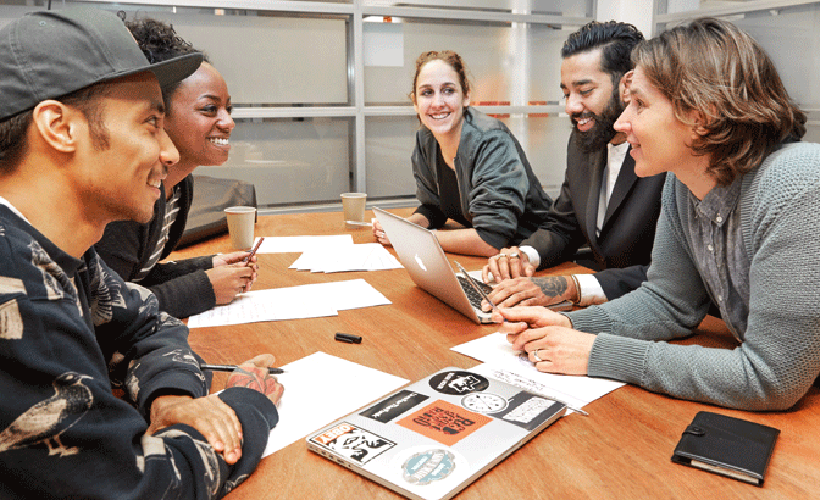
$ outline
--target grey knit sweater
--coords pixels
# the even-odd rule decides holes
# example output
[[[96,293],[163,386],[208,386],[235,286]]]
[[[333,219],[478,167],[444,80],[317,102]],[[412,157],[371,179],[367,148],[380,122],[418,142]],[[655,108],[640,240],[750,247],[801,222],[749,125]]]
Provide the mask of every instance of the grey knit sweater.
[[[784,146],[770,155],[761,165],[742,177],[738,211],[741,235],[749,265],[740,281],[749,283],[746,325],[729,324],[740,342],[734,350],[668,344],[662,341],[686,336],[705,317],[710,299],[693,249],[704,242],[694,239],[688,228],[690,190],[671,174],[667,178],[648,280],[641,288],[615,301],[568,314],[575,329],[597,334],[588,363],[588,376],[616,379],[676,397],[747,410],[781,410],[791,407],[808,391],[820,370],[820,144],[798,143]]]

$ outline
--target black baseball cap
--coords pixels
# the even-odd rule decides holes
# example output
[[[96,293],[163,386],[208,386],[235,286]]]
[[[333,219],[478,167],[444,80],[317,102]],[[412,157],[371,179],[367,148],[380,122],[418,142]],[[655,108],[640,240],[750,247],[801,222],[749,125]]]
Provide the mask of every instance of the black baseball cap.
[[[35,107],[41,101],[60,97],[97,83],[146,71],[154,73],[162,88],[186,78],[198,69],[203,58],[201,53],[191,53],[154,64],[149,62],[120,18],[108,11],[85,7],[34,12],[17,19],[0,29],[0,120]]]

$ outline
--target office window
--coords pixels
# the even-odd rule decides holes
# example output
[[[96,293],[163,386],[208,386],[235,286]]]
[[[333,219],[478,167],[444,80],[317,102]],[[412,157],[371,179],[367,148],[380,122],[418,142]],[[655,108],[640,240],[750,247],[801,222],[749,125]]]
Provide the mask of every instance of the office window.
[[[721,1],[668,0],[660,3],[656,22],[660,30],[683,23],[696,17],[709,15],[722,17],[732,22],[755,38],[767,52],[774,62],[783,81],[792,98],[808,114],[806,141],[820,142],[820,89],[815,83],[820,70],[820,2],[807,3],[803,1],[770,3],[742,1],[729,2]]]
[[[231,139],[232,149],[228,161],[220,167],[198,167],[196,173],[217,177],[238,178],[255,184],[258,204],[274,207],[298,204],[314,204],[318,202],[335,201],[341,192],[348,192],[351,120],[346,118],[315,117],[310,118],[252,119],[238,119]]]
[[[568,34],[594,17],[596,0],[301,0],[257,0],[251,9],[216,7],[208,0],[57,1],[39,0],[0,0],[0,25],[29,11],[83,4],[126,13],[128,19],[152,17],[172,24],[180,35],[205,52],[225,78],[232,97],[236,126],[232,138],[232,154],[223,166],[199,166],[199,174],[246,180],[255,184],[261,210],[298,210],[324,204],[339,204],[339,193],[354,190],[367,191],[370,200],[414,201],[415,185],[408,162],[418,124],[409,99],[415,60],[422,50],[451,48],[465,58],[473,85],[473,105],[503,120],[521,142],[539,178],[551,194],[556,193],[564,174],[568,119],[559,115],[563,108],[559,86],[559,48]],[[377,57],[388,48],[388,58]]]

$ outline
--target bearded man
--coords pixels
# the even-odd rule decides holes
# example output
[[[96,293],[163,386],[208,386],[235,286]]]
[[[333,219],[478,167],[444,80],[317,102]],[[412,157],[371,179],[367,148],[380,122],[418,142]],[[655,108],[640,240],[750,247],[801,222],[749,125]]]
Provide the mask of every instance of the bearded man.
[[[485,281],[492,279],[500,282],[489,296],[494,303],[507,307],[518,304],[549,306],[566,300],[580,306],[597,304],[619,297],[639,287],[645,280],[651,253],[665,175],[643,178],[636,176],[625,135],[614,130],[613,125],[625,107],[625,76],[632,66],[630,56],[633,47],[644,38],[632,24],[611,22],[591,22],[569,36],[562,47],[561,86],[573,128],[568,144],[566,174],[559,196],[539,229],[518,247],[506,248],[489,260],[483,271]],[[550,267],[575,258],[578,248],[587,245],[591,255],[581,263],[595,269],[596,273],[532,279],[535,270]]]

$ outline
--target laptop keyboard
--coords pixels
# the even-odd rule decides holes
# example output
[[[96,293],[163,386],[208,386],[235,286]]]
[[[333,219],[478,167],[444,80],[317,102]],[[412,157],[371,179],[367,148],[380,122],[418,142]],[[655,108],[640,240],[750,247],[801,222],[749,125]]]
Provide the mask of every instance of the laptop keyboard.
[[[457,275],[457,277],[461,286],[474,308],[481,310],[481,305],[483,298],[471,285],[469,280],[465,277],[461,275]],[[492,290],[492,287],[482,282],[477,281],[477,285],[488,295]]]

